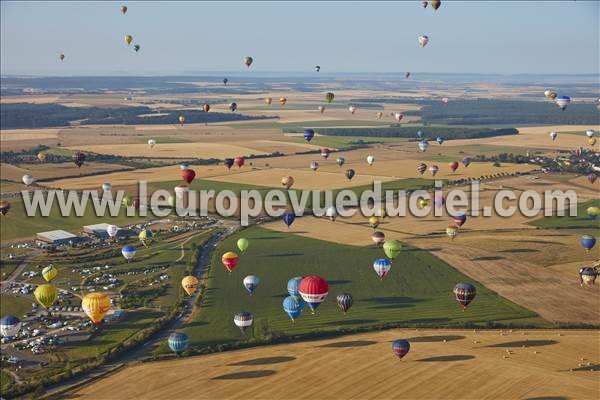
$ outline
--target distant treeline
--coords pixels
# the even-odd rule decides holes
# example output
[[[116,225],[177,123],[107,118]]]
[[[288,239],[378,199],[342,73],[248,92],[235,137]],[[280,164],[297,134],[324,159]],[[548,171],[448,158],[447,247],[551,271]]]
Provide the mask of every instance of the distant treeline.
[[[373,98],[371,99],[356,99],[351,101],[379,103],[383,102],[399,104],[417,104],[422,106],[421,111],[414,114],[420,115],[423,123],[430,124],[464,125],[537,124],[585,124],[599,124],[599,116],[594,104],[570,104],[565,111],[560,110],[552,101],[530,101],[483,99],[464,100],[451,98],[446,106],[440,100],[417,100],[409,98]]]
[[[330,136],[355,136],[378,137],[391,137],[416,139],[418,130],[422,132],[424,138],[431,139],[441,136],[444,140],[459,139],[470,139],[509,135],[514,135],[518,134],[518,130],[514,128],[490,129],[492,128],[472,128],[416,126],[393,126],[391,127],[355,128],[354,127],[342,128],[322,128],[318,130],[319,134]]]
[[[249,116],[233,113],[220,113],[191,110],[187,111],[170,111],[165,116],[163,110],[159,115],[142,117],[139,115],[152,114],[157,114],[157,111],[147,107],[124,107],[110,108],[88,107],[68,107],[57,104],[45,104],[16,103],[12,104],[3,104],[0,113],[0,129],[29,128],[38,128],[68,126],[74,121],[78,121],[81,125],[92,124],[122,124],[126,125],[141,124],[177,124],[179,115],[185,116],[186,123],[206,123],[236,121],[276,118],[263,116]]]

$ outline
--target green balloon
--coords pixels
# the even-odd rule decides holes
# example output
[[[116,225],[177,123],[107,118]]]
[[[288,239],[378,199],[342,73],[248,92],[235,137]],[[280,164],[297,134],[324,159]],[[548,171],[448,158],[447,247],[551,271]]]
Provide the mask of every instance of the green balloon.
[[[133,206],[134,198],[130,196],[125,196],[122,201],[122,203],[125,207],[129,207]]]
[[[170,196],[168,200],[171,207],[174,208],[176,207],[176,200],[175,196]]]
[[[393,260],[400,254],[402,246],[400,242],[396,240],[386,240],[383,246],[383,249],[387,257],[391,260]]]
[[[249,245],[249,243],[248,239],[244,238],[240,238],[237,242],[237,246],[242,253],[244,253],[247,249]]]

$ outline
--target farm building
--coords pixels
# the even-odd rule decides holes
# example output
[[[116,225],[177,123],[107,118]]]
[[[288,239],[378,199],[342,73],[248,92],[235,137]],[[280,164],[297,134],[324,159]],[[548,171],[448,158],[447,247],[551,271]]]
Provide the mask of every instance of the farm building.
[[[54,231],[41,232],[36,234],[36,241],[43,245],[52,245],[57,246],[80,242],[82,238],[69,232],[62,230],[52,230]]]
[[[107,223],[101,223],[99,224],[89,225],[83,226],[83,231],[86,235],[98,237],[106,240],[109,236],[107,232],[107,228],[111,225]],[[116,235],[117,238],[127,238],[137,236],[134,230],[123,228],[119,228]]]

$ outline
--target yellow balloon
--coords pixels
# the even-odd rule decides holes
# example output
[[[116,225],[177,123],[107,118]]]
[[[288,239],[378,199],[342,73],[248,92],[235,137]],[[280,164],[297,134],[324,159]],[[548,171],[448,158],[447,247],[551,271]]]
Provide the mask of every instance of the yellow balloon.
[[[183,125],[185,121],[185,117],[182,115],[180,115],[178,119],[180,124]]]
[[[46,154],[42,152],[39,152],[37,156],[40,161],[43,162],[46,160]]]
[[[54,278],[55,279],[58,273],[56,268],[51,264],[49,266],[45,267],[42,271],[42,276],[47,282],[51,282]]]
[[[387,215],[385,208],[384,209],[383,207],[378,210],[377,216],[381,218],[381,219],[385,219]]]
[[[34,295],[37,301],[46,309],[53,305],[56,301],[58,296],[58,292],[54,286],[50,284],[42,284],[37,287],[34,292]]]
[[[96,292],[85,295],[82,301],[82,308],[87,315],[90,319],[95,325],[99,325],[102,321],[103,318],[110,309],[111,308],[111,304],[109,296],[105,293]]]
[[[419,208],[423,209],[425,207],[429,205],[429,204],[428,200],[424,199],[420,199],[419,202]]]
[[[373,228],[377,228],[381,222],[381,218],[376,216],[373,216],[369,218],[369,225]]]
[[[132,35],[125,35],[125,38],[124,39],[127,45],[130,45],[132,43],[133,39]]]
[[[193,276],[186,276],[182,279],[181,283],[183,288],[187,294],[191,296],[197,289],[199,282],[197,278]]]

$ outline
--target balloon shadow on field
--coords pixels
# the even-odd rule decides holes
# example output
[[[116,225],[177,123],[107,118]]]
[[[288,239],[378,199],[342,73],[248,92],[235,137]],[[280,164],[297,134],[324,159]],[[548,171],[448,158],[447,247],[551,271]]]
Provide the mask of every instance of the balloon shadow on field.
[[[376,341],[366,340],[357,340],[353,341],[335,342],[318,346],[316,347],[323,348],[339,348],[358,347],[362,347],[372,345],[377,343]]]
[[[226,374],[211,378],[213,380],[227,380],[248,379],[252,379],[264,377],[272,375],[277,372],[273,370],[257,370],[255,371],[249,371]]]
[[[242,361],[230,364],[227,366],[246,366],[261,365],[272,364],[283,363],[292,361],[296,359],[296,357],[290,356],[280,356],[276,357],[268,357],[252,359]]]
[[[349,320],[344,320],[332,321],[323,323],[323,325],[335,326],[336,325],[346,325],[361,324],[365,324],[377,322],[376,320],[368,319],[347,319]]]
[[[520,341],[516,341],[501,343],[485,346],[486,347],[498,348],[498,347],[502,348],[511,347],[537,347],[551,345],[558,344],[559,342],[555,340],[524,340]]]
[[[264,236],[262,237],[254,237],[251,239],[256,240],[281,240],[284,238],[280,236]]]
[[[303,256],[304,254],[305,253],[291,252],[289,253],[277,253],[273,254],[263,255],[260,257],[286,257]]]
[[[560,396],[542,396],[538,397],[529,397],[523,400],[566,400],[570,399],[568,397]]]
[[[505,257],[497,256],[482,256],[480,257],[472,258],[471,261],[493,261],[505,259]]]
[[[540,252],[540,250],[534,249],[525,248],[523,249],[513,249],[499,250],[499,252],[504,253],[531,253]]]
[[[461,340],[467,337],[460,335],[441,335],[439,336],[426,336],[414,337],[405,339],[412,343],[428,343],[435,342],[452,341]]]
[[[471,355],[449,355],[445,356],[439,356],[427,358],[417,360],[415,361],[424,362],[448,362],[461,361],[470,360],[475,358],[475,356]]]
[[[327,283],[331,286],[336,285],[341,285],[351,283],[353,282],[350,280],[332,280]]]
[[[417,303],[423,301],[413,298],[409,297],[395,296],[389,296],[385,297],[377,297],[365,299],[365,301],[375,304],[368,308],[372,309],[401,308],[415,307]]]

